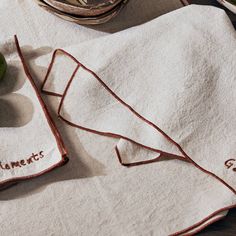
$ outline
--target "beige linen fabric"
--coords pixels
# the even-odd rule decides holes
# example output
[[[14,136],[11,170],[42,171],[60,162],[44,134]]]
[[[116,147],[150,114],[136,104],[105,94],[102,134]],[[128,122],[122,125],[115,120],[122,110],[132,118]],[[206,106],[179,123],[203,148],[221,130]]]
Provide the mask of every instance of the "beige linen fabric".
[[[214,177],[217,181],[231,192],[234,199],[235,192],[234,171],[224,163],[235,155],[234,124],[233,115],[235,111],[233,107],[235,79],[234,75],[235,65],[232,63],[236,47],[236,34],[225,12],[216,8],[199,6],[189,6],[176,11],[137,27],[62,50],[55,51],[47,75],[43,90],[47,93],[59,97],[60,103],[58,115],[67,125],[119,139],[117,146],[118,158],[127,165],[138,164],[162,157],[161,162],[167,157],[183,158],[184,162],[188,161],[196,168]],[[180,182],[184,185],[188,178],[177,180],[179,176],[178,171],[172,169],[176,182],[169,176],[165,174],[165,169],[159,171],[156,177],[162,182],[161,177],[165,178],[167,182],[159,192],[165,192],[167,188],[173,189],[173,183]],[[161,235],[170,235],[177,225],[181,225],[183,221],[182,217],[175,220],[172,227],[164,221],[157,233]],[[164,211],[160,213],[162,218],[167,219],[169,212]],[[181,200],[178,196],[179,201],[190,205],[192,200]],[[224,207],[224,200],[218,205],[219,209]],[[203,215],[209,206],[205,205]],[[209,16],[213,21],[207,21]],[[135,167],[137,173],[140,167]],[[213,197],[211,202],[216,201]]]
[[[47,96],[45,99],[53,114],[69,152],[70,162],[62,168],[36,179],[23,183],[0,193],[1,231],[4,235],[25,235],[29,233],[35,235],[168,235],[180,231],[184,234],[198,230],[210,223],[224,216],[227,210],[235,205],[235,195],[226,187],[214,178],[196,168],[192,164],[175,159],[132,168],[125,168],[119,164],[114,148],[118,140],[96,135],[71,127],[56,119],[55,111],[57,111],[59,99]],[[107,25],[91,29],[67,23],[43,11],[29,0],[13,0],[9,6],[9,0],[1,0],[0,8],[4,10],[0,17],[0,39],[3,43],[14,34],[17,33],[21,43],[23,52],[30,51],[26,56],[31,71],[37,84],[41,84],[50,60],[51,52],[58,47],[62,48],[108,34],[107,32],[113,32],[118,31],[134,24],[139,24],[158,16],[159,12],[169,11],[182,5],[177,1],[131,1],[120,15]],[[136,11],[136,4],[141,7],[143,11]]]
[[[235,171],[227,163],[236,156],[235,146],[236,142],[234,115],[236,117],[235,100],[235,92],[236,86],[234,58],[236,54],[236,33],[230,21],[225,12],[213,7],[206,7],[193,5],[181,9],[134,28],[72,47],[67,50],[79,60],[78,68],[73,58],[69,61],[68,56],[64,55],[64,63],[60,56],[56,57],[48,76],[44,90],[63,95],[59,115],[70,124],[101,133],[115,135],[128,141],[133,141],[143,146],[162,153],[166,153],[181,156],[198,167],[216,176],[236,193]],[[117,147],[125,154],[130,145],[123,141]],[[135,148],[129,155],[132,159],[137,153]],[[147,160],[147,152],[137,155],[143,155],[142,160]],[[75,71],[74,77],[68,82],[73,73],[73,66]],[[211,17],[212,21],[208,21],[207,16]],[[67,76],[63,71],[71,74]],[[62,85],[66,90],[62,92]],[[67,70],[70,65],[71,69]]]
[[[0,84],[1,88],[0,111],[1,115],[0,127],[1,158],[0,156],[0,186],[6,185],[10,182],[13,182],[42,174],[52,169],[65,163],[67,153],[61,140],[60,135],[47,112],[34,84],[32,80],[26,76],[20,56],[13,38],[4,42],[0,47],[0,51],[5,55],[8,66],[8,70],[6,75]]]

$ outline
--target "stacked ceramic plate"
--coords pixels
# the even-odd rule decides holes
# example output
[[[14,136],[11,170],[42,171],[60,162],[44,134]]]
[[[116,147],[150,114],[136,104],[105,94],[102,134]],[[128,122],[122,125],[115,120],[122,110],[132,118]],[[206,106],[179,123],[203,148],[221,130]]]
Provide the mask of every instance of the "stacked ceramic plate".
[[[223,5],[231,11],[236,14],[236,0],[216,0]]]
[[[91,25],[100,24],[104,23],[108,21],[117,15],[124,6],[128,0],[35,0],[39,6],[57,16],[66,20],[80,24]]]

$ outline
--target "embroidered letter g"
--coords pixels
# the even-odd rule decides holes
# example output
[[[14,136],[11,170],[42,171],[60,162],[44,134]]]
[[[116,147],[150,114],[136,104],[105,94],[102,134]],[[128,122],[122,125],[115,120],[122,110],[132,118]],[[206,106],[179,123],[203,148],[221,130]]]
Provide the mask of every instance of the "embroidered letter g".
[[[236,159],[230,159],[225,162],[225,166],[229,169],[233,166],[236,165],[235,161],[236,163]],[[236,168],[233,168],[233,171],[236,171]]]

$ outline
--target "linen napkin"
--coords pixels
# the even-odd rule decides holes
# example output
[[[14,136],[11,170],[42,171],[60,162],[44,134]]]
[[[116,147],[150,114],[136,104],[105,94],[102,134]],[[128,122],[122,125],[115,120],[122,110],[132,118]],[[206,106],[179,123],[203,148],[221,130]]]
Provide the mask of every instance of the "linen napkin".
[[[234,159],[227,159],[229,154],[233,149],[233,143],[228,143],[220,138],[219,133],[233,131],[233,122],[229,120],[225,113],[221,116],[222,111],[227,113],[234,112],[233,108],[232,90],[234,70],[233,55],[235,51],[235,33],[229,20],[224,11],[211,7],[195,6],[193,5],[164,16],[145,24],[119,33],[63,49],[57,49],[52,56],[42,88],[45,93],[59,98],[60,104],[57,109],[59,118],[66,124],[70,126],[117,139],[116,149],[117,159],[122,165],[129,166],[145,164],[150,167],[148,174],[152,178],[156,178],[158,182],[158,191],[155,202],[160,202],[160,207],[155,221],[162,225],[153,231],[158,235],[188,235],[196,233],[211,223],[222,218],[226,214],[225,210],[235,207],[236,199],[233,178]],[[126,194],[129,190],[122,185],[124,193],[118,198],[113,191],[106,191],[111,197],[111,204],[115,207],[118,202],[125,202],[126,213],[130,218],[138,212],[130,210],[139,208],[134,199]],[[135,188],[135,172],[141,177],[142,166],[127,169],[127,174],[134,185],[131,189]],[[150,185],[146,184],[144,177],[142,183],[136,185],[144,191],[148,191]],[[222,96],[232,103],[228,108],[223,103]],[[227,152],[227,158],[217,155],[221,149]],[[224,127],[225,119],[231,128]],[[228,133],[232,139],[234,133]],[[225,82],[227,77],[230,87]],[[218,140],[217,145],[212,142]],[[143,209],[148,210],[146,204]],[[222,143],[221,148],[217,148]]]
[[[37,176],[47,172],[63,164],[67,161],[67,153],[59,133],[53,122],[28,69],[16,37],[15,38],[15,43],[12,39],[2,43],[0,50],[6,57],[8,65],[8,71],[6,77],[1,83],[1,97],[0,102],[1,106],[0,133],[1,152],[0,163],[0,183],[1,187],[16,181],[22,180]]]
[[[234,117],[236,112],[235,105],[235,76],[236,34],[230,21],[224,11],[209,7],[189,6],[138,27],[73,47],[67,50],[75,56],[78,60],[60,50],[55,52],[45,82],[43,90],[62,97],[58,112],[60,118],[70,125],[100,134],[121,138],[117,146],[121,160],[125,154],[126,164],[132,164],[138,153],[138,159],[150,162],[151,158],[147,154],[148,149],[155,153],[154,158],[163,154],[169,154],[182,157],[203,171],[208,173],[218,179],[235,193],[236,183],[235,176],[235,146],[236,142]],[[57,58],[58,53],[66,56]],[[140,152],[140,147],[147,149]],[[54,80],[49,77],[52,73]],[[208,21],[209,15],[212,20]],[[131,143],[136,144],[134,148]]]
[[[214,178],[196,168],[190,163],[168,158],[163,155],[159,162],[132,168],[125,168],[119,164],[113,146],[120,140],[98,135],[94,135],[72,127],[63,122],[53,120],[64,130],[63,137],[70,148],[71,161],[58,171],[7,190],[1,193],[0,211],[2,212],[0,224],[2,235],[28,235],[29,229],[26,224],[30,226],[30,233],[38,236],[49,235],[131,235],[187,235],[195,233],[215,221],[224,217],[228,209],[235,207],[235,194]],[[70,51],[66,46],[76,44],[107,34],[101,31],[117,31],[146,21],[152,18],[181,6],[178,0],[165,1],[161,0],[132,0],[115,20],[94,30],[72,24],[58,19],[52,15],[42,11],[32,0],[0,0],[0,6],[2,10],[0,16],[0,24],[1,30],[0,39],[2,43],[14,34],[18,34],[26,60],[33,74],[34,81],[38,84],[50,59],[45,54],[49,53],[51,47],[55,48],[60,47]],[[57,98],[50,96],[44,101],[49,101],[46,106],[51,111],[57,108],[56,103]],[[71,53],[80,59],[81,55],[77,51],[75,45],[75,49],[71,48]],[[30,56],[26,54],[30,47]],[[131,160],[138,161],[138,157]],[[154,151],[154,155],[160,155]],[[139,146],[135,147],[135,151]]]

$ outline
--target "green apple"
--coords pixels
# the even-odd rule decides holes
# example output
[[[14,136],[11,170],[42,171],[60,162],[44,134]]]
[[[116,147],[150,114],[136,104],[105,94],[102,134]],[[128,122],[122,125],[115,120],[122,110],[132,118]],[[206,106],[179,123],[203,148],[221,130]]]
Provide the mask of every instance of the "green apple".
[[[5,59],[3,55],[0,53],[0,80],[2,80],[6,72],[7,68],[7,64]]]

